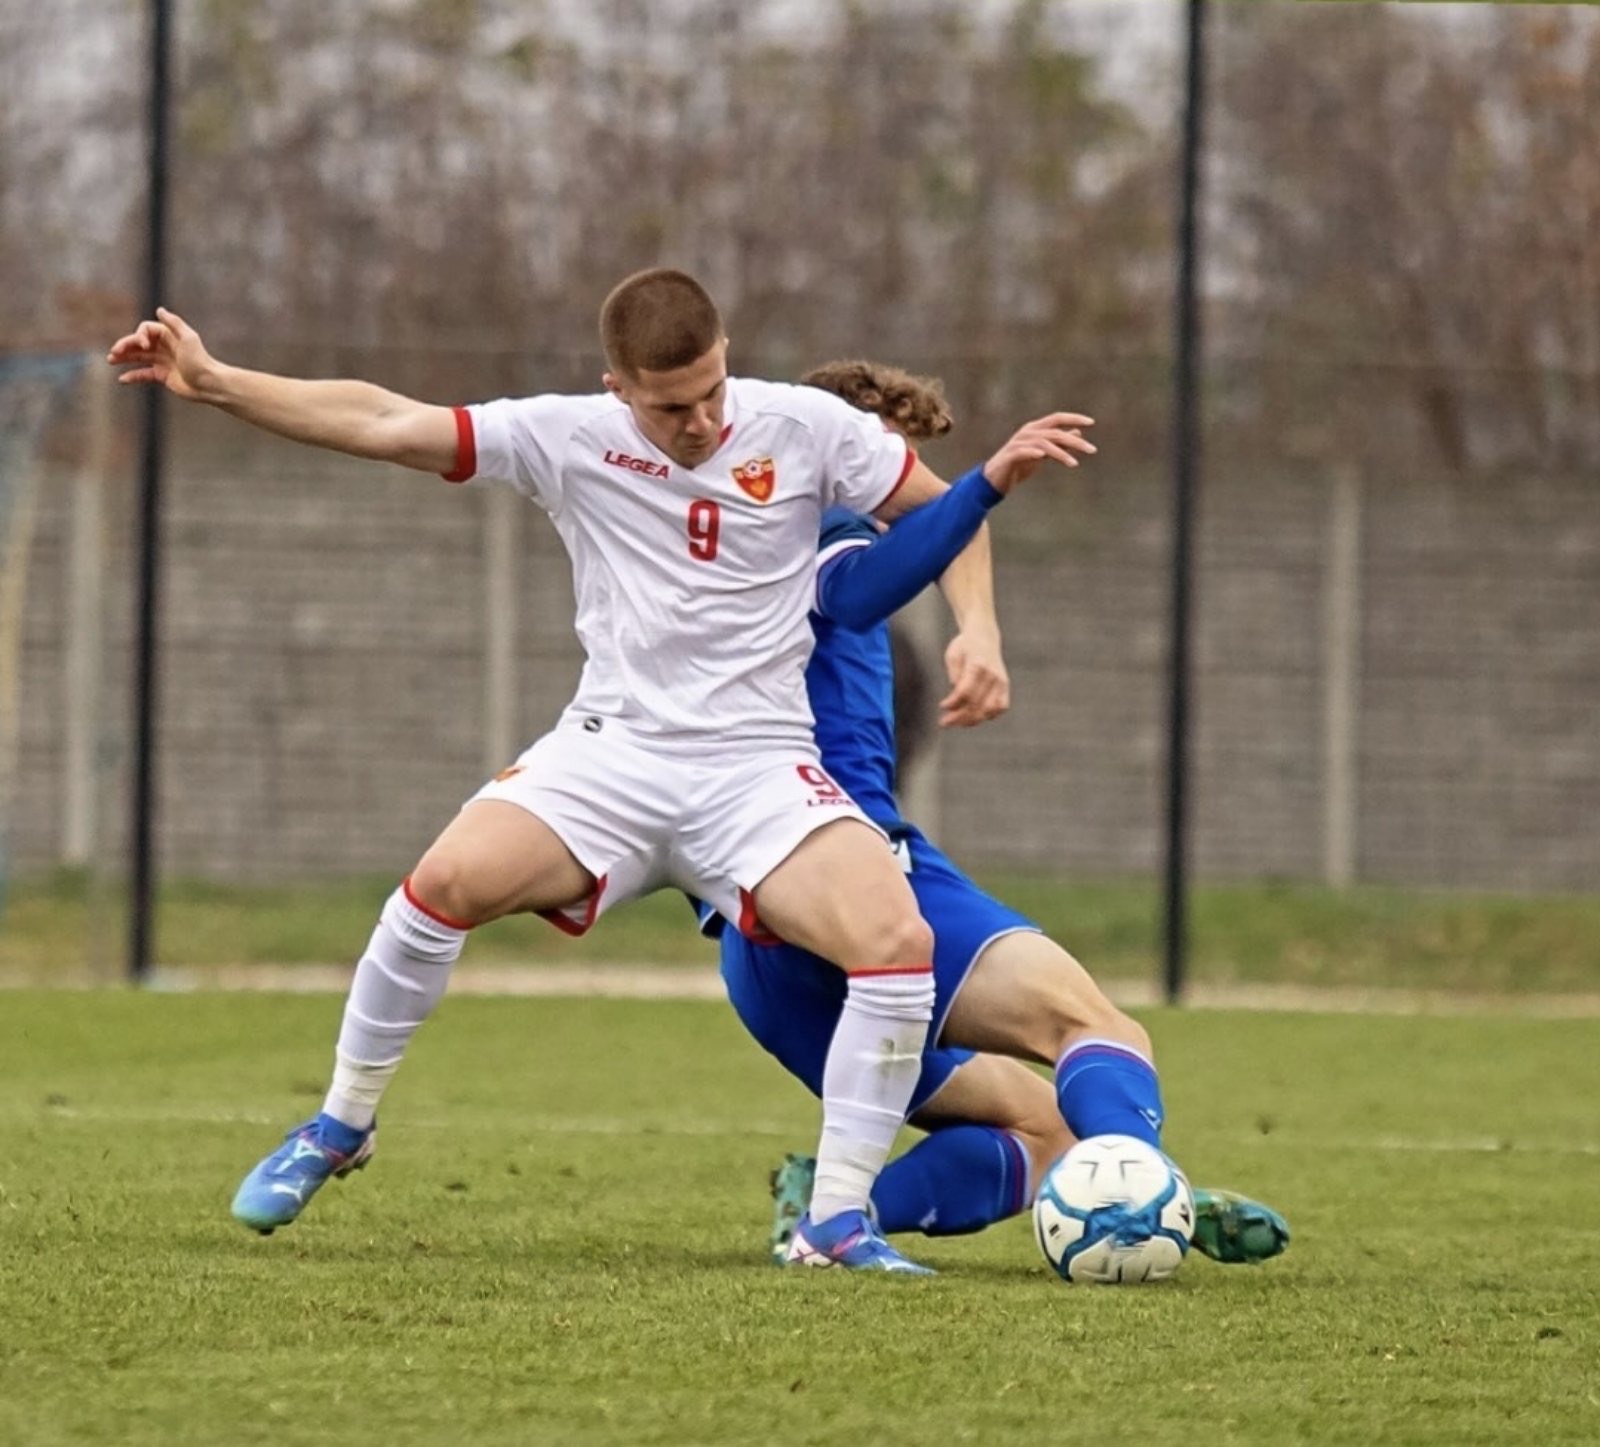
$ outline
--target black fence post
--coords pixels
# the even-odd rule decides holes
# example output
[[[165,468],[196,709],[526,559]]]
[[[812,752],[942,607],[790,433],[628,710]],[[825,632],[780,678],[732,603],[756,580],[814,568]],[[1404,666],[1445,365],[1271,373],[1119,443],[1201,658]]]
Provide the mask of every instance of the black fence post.
[[[165,397],[163,387],[145,387],[138,517],[133,752],[130,843],[130,905],[128,971],[133,983],[147,982],[151,970],[156,878],[155,841],[155,756],[157,747],[162,486]],[[150,318],[165,298],[171,15],[171,0],[149,0],[148,183],[147,244],[143,315]]]
[[[1165,885],[1164,987],[1168,1004],[1181,1003],[1187,967],[1187,879],[1194,506],[1200,459],[1199,378],[1201,343],[1198,297],[1200,166],[1205,75],[1204,48],[1205,0],[1189,0],[1187,15],[1187,54],[1181,159],[1175,342],[1175,381],[1173,447],[1173,530]]]

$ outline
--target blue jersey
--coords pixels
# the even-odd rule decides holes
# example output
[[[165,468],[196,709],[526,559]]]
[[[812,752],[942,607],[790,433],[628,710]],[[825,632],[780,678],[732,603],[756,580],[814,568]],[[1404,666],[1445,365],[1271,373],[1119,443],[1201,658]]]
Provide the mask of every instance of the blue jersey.
[[[977,467],[959,479],[944,496],[906,515],[883,534],[870,519],[841,508],[831,508],[823,516],[813,627],[815,646],[805,677],[824,767],[873,821],[892,833],[905,828],[894,797],[896,775],[893,665],[888,618],[939,577],[982,526],[986,512],[1002,499]]]
[[[857,632],[815,610],[810,617],[816,642],[805,676],[823,767],[873,821],[891,833],[904,828],[895,796],[896,769],[893,660],[887,620]],[[868,518],[834,507],[823,516],[820,548],[825,557],[824,568],[843,552],[875,542],[880,534]]]

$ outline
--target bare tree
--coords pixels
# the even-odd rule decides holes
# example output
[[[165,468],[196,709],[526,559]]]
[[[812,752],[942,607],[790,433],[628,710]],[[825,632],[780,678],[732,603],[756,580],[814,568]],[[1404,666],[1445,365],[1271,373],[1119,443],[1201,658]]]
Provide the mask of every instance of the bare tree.
[[[1594,210],[1600,189],[1600,17],[1566,11],[1488,15],[1473,23],[1391,7],[1229,7],[1216,90],[1219,103],[1217,241],[1226,268],[1218,318],[1225,352],[1262,359],[1242,389],[1270,434],[1299,433],[1321,446],[1376,450],[1392,462],[1397,449],[1456,470],[1536,459],[1547,465],[1592,467],[1599,453],[1595,406],[1600,238]]]

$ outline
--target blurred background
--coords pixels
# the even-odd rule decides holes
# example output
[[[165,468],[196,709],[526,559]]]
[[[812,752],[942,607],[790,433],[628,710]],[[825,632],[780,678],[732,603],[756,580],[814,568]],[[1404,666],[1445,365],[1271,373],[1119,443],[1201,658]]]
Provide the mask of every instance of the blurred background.
[[[1173,314],[1185,6],[1160,0],[901,0],[889,7],[830,0],[279,0],[176,0],[169,299],[224,360],[305,376],[357,375],[440,403],[598,385],[597,306],[612,282],[641,265],[678,264],[704,279],[729,318],[735,371],[784,379],[827,357],[868,354],[944,378],[958,426],[929,460],[953,476],[1037,412],[1063,405],[1097,417],[1095,465],[1027,492],[994,520],[1015,709],[1002,723],[930,741],[910,782],[913,807],[959,861],[1043,919],[1089,966],[1120,981],[1153,980],[1159,951],[1170,601]],[[1195,613],[1192,972],[1198,984],[1600,991],[1600,12],[1581,7],[1237,2],[1210,6],[1202,226],[1205,343]],[[349,961],[386,893],[470,791],[555,719],[578,673],[567,563],[544,519],[515,500],[302,450],[196,408],[169,406],[157,813],[161,883],[155,958],[168,968]],[[138,410],[99,359],[138,316],[144,217],[145,7],[96,0],[0,1],[0,825],[5,851],[0,977],[115,979],[124,949]],[[475,959],[710,962],[678,900],[626,910],[580,944],[520,920],[486,930]],[[936,689],[944,622],[925,607],[907,627]]]

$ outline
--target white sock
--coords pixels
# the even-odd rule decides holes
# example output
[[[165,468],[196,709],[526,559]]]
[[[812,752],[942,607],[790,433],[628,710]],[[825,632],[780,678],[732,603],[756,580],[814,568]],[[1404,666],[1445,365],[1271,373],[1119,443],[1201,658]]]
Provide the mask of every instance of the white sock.
[[[371,1127],[381,1096],[396,1071],[410,1037],[442,997],[452,965],[461,952],[467,931],[446,923],[412,902],[408,881],[386,901],[367,949],[358,963],[347,1001],[337,1045],[333,1081],[323,1107],[325,1113],[358,1130]]]
[[[823,1071],[823,1122],[810,1215],[818,1223],[847,1210],[866,1210],[872,1188],[908,1110],[921,1067],[921,1057],[931,1019],[935,992],[931,966],[851,975],[845,1004],[835,1029]]]

